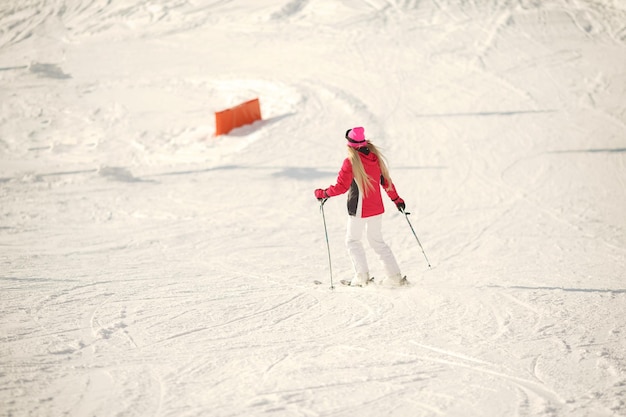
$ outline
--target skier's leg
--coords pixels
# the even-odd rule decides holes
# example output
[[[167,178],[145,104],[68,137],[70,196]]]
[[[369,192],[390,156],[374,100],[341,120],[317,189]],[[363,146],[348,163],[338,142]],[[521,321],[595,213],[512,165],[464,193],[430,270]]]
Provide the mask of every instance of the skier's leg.
[[[346,238],[346,244],[354,269],[355,274],[351,284],[358,285],[365,285],[369,277],[369,269],[364,248],[361,240],[365,226],[365,219],[354,216],[348,216],[348,220]]]
[[[391,250],[384,240],[382,234],[382,215],[367,218],[367,235],[368,241],[373,250],[375,251],[384,267],[387,278],[391,277],[396,278],[401,277],[400,269],[396,260]]]

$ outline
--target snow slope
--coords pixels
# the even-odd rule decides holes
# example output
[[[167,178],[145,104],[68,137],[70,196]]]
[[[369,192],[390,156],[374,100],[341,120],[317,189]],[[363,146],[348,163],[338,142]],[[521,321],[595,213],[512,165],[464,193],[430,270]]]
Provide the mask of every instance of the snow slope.
[[[265,0],[253,1],[183,0],[6,0],[0,5],[0,416],[625,416],[626,412],[626,6],[621,0]],[[394,180],[433,268],[429,269],[403,216],[388,201],[383,231],[412,286],[401,290],[338,287],[331,291],[322,218],[312,190],[332,184],[345,154],[343,132],[359,124],[386,153]],[[351,276],[351,266],[343,245],[346,216],[343,196],[324,205],[335,280]],[[213,112],[259,96],[264,120],[214,138]],[[369,251],[372,274],[381,278],[381,269]]]

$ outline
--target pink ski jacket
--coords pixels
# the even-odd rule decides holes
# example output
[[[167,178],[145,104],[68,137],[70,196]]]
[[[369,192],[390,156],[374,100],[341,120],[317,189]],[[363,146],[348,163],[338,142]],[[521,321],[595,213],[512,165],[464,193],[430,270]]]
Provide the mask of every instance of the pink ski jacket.
[[[365,218],[378,215],[384,213],[384,207],[381,190],[381,184],[392,201],[398,200],[399,196],[393,184],[389,185],[382,175],[378,161],[378,157],[373,153],[366,153],[359,152],[358,154],[373,186],[373,190],[368,192],[367,196],[364,195],[364,190],[360,190],[354,178],[351,162],[349,158],[345,159],[339,172],[335,185],[328,187],[325,191],[329,197],[336,196],[348,192],[347,206],[349,215]]]

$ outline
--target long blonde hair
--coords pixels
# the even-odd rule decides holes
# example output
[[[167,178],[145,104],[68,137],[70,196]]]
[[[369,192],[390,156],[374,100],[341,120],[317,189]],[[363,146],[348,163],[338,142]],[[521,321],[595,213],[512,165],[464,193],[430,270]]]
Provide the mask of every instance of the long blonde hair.
[[[379,183],[379,179],[372,179],[366,172],[359,156],[359,151],[352,147],[348,147],[348,156],[352,166],[354,178],[359,188],[363,191],[365,196],[367,196],[369,192],[374,191],[374,187],[373,183]],[[392,182],[384,155],[380,151],[376,146],[369,141],[367,141],[366,147],[374,154],[377,156],[381,173],[387,184],[386,190],[392,188]]]

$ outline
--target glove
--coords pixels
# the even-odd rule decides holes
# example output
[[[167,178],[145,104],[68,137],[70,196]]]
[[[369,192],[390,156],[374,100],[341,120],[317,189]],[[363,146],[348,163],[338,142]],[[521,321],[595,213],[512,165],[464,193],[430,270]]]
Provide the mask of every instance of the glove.
[[[326,191],[322,189],[316,189],[314,192],[316,198],[321,201],[322,200],[328,199],[329,197],[326,193]]]
[[[406,206],[405,207],[405,202],[399,196],[397,199],[393,201],[400,212],[404,213]]]

